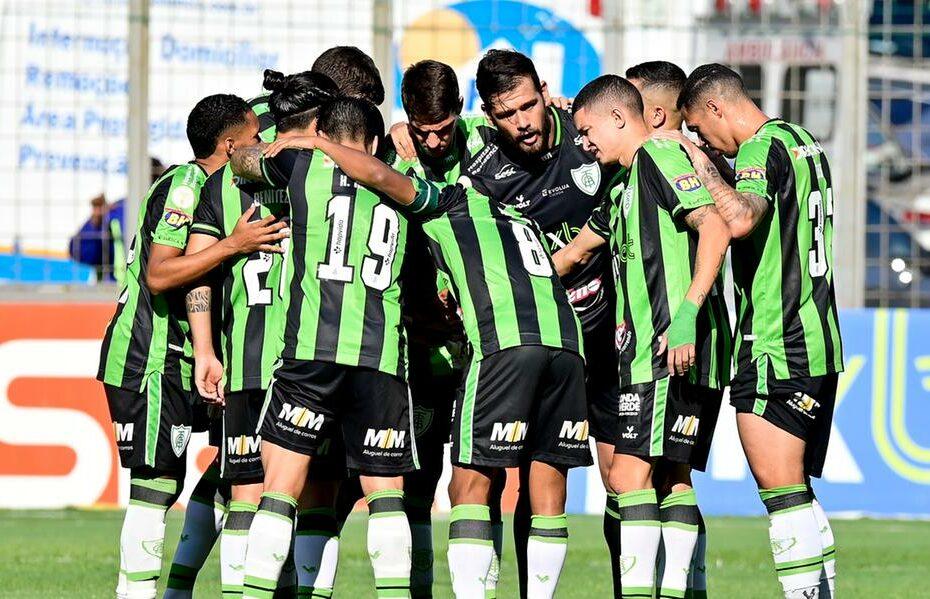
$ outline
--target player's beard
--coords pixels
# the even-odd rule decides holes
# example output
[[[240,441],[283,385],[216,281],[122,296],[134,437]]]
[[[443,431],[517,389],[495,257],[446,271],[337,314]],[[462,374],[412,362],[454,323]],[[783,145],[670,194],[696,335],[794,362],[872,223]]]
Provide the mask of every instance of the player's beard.
[[[537,140],[530,146],[523,143],[520,140],[528,136],[525,132],[520,138],[514,139],[507,136],[503,136],[506,140],[506,145],[518,156],[529,159],[535,158],[545,151],[549,149],[548,145],[552,126],[548,109],[544,116],[542,128],[532,130],[528,133],[537,135]]]

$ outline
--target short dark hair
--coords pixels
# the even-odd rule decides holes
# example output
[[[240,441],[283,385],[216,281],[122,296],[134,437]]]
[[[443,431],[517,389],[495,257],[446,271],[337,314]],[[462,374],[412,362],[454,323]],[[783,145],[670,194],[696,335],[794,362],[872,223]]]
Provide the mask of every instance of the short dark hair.
[[[696,104],[708,93],[712,90],[749,98],[742,79],[738,73],[728,67],[718,63],[709,63],[697,67],[688,77],[679,95],[677,105],[679,109],[692,107]]]
[[[460,110],[460,95],[457,77],[451,66],[441,62],[428,59],[413,64],[405,71],[401,85],[401,97],[403,107],[409,119],[426,124],[437,123]]]
[[[598,77],[585,85],[576,96],[572,105],[573,112],[577,112],[586,107],[602,102],[607,102],[612,106],[621,105],[641,117],[644,110],[642,97],[638,90],[627,80],[615,74],[606,74]]]
[[[186,133],[195,157],[200,159],[208,157],[215,151],[218,141],[232,128],[245,125],[251,109],[246,100],[231,94],[215,94],[204,98],[197,102],[187,118]]]
[[[271,92],[268,101],[270,110],[279,133],[308,127],[316,116],[320,105],[340,95],[337,86],[330,78],[318,73],[306,71],[286,76],[277,71],[265,69],[263,87]]]
[[[381,114],[376,106],[371,102],[361,98],[339,97],[323,105],[318,113],[317,128],[318,132],[324,133],[335,142],[353,140],[370,144],[373,140],[384,136],[384,122]]]
[[[377,105],[381,105],[385,98],[385,92],[379,71],[372,58],[355,46],[335,46],[325,51],[317,57],[312,66],[311,71],[325,75],[334,81],[338,87],[342,95],[365,99]]]
[[[660,87],[670,91],[677,95],[684,86],[687,76],[681,68],[673,63],[666,61],[648,61],[631,67],[626,70],[625,76],[627,80],[636,79],[643,82],[644,87]]]
[[[487,106],[493,97],[499,94],[511,91],[517,87],[521,78],[529,77],[537,91],[541,91],[541,84],[534,64],[530,58],[519,52],[511,50],[492,49],[487,52],[478,64],[476,78],[476,86],[483,103]]]

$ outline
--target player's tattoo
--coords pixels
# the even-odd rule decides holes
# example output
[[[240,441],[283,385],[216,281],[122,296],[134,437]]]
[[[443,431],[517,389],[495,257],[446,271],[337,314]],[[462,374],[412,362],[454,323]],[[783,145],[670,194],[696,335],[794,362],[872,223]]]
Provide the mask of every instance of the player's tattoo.
[[[739,192],[726,183],[710,159],[698,160],[696,169],[700,179],[713,198],[719,213],[728,225],[748,220],[754,228],[761,220],[769,209],[769,203],[765,198],[753,193]]]
[[[245,178],[256,181],[262,181],[264,178],[261,166],[261,160],[264,150],[268,144],[262,143],[251,146],[237,149],[232,155],[230,159],[231,168],[236,175]]]
[[[697,208],[689,212],[685,217],[686,224],[692,229],[696,231],[700,228],[707,216],[712,213],[719,213],[715,205],[706,205]]]
[[[201,287],[192,290],[185,295],[187,313],[209,312],[211,307],[211,291],[209,287]]]

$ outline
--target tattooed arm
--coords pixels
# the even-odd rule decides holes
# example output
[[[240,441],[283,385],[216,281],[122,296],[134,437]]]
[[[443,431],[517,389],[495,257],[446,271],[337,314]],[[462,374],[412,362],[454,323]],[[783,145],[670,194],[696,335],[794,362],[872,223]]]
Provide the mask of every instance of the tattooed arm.
[[[211,311],[212,295],[210,286],[206,284],[198,284],[186,294],[185,300],[188,319],[190,326],[193,345],[195,362],[194,381],[201,396],[216,403],[223,403],[223,386],[222,382],[224,370],[222,364],[216,357],[212,342],[212,315]]]
[[[700,307],[703,303],[714,283],[722,265],[731,239],[730,229],[719,213],[718,208],[714,205],[705,205],[691,211],[683,218],[688,226],[698,233],[698,241],[696,253],[694,271],[691,284],[685,298]]]
[[[264,149],[269,145],[265,143],[261,143],[251,146],[237,148],[230,158],[230,164],[233,171],[236,175],[254,181],[264,181],[264,176],[261,165],[261,160]]]

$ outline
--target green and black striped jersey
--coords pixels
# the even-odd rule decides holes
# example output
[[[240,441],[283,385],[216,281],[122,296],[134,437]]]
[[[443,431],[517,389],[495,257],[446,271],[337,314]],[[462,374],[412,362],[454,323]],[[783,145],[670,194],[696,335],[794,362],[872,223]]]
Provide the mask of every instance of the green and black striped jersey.
[[[229,259],[220,266],[215,289],[219,291],[220,314],[213,319],[219,323],[221,353],[226,375],[226,391],[233,392],[248,390],[267,389],[274,366],[280,354],[280,343],[283,326],[283,291],[281,283],[283,255],[273,253],[257,252]],[[250,219],[256,221],[271,215],[280,218],[287,217],[289,208],[286,189],[237,178],[229,164],[206,179],[191,227],[192,233],[209,235],[221,240],[232,233],[239,219],[254,203],[258,206]]]
[[[270,111],[269,102],[270,93],[266,92],[248,101],[259,122],[259,137],[262,142],[270,143],[276,140],[276,125],[273,116]]]
[[[802,127],[774,118],[764,124],[754,136],[740,145],[736,159],[736,191],[765,197],[771,207],[752,233],[744,239],[734,240],[732,256],[734,280],[739,301],[735,347],[738,371],[756,361],[760,372],[767,371],[769,365],[777,379],[812,377],[841,372],[844,366],[833,279],[833,221],[834,202],[829,165],[820,143]]]
[[[619,358],[619,373],[622,386],[645,383],[669,376],[666,357],[657,353],[660,335],[667,330],[692,281],[698,236],[685,222],[684,218],[689,211],[702,206],[713,205],[713,198],[702,185],[683,148],[673,141],[648,140],[636,153],[631,167],[612,191],[609,198],[596,209],[588,222],[589,228],[610,243],[617,299],[615,340]],[[718,389],[728,385],[731,354],[731,331],[720,277],[698,313],[695,350],[696,360],[689,375],[694,383]]]
[[[525,345],[541,345],[582,353],[581,327],[552,263],[550,256],[535,222],[522,216],[515,208],[495,202],[471,187],[467,177],[461,177],[458,184],[444,187],[415,176],[413,180],[418,195],[407,214],[420,220],[437,267],[450,282],[452,291],[462,310],[466,335],[477,359],[508,348]]]
[[[401,318],[401,289],[399,280],[406,249],[408,220],[394,209],[394,204],[350,179],[322,152],[286,150],[261,162],[266,181],[277,188],[286,186],[291,208],[291,241],[286,255],[283,275],[285,323],[283,330],[283,358],[324,361],[379,370],[402,378],[406,377],[406,337]]]
[[[171,167],[154,183],[140,206],[136,231],[127,261],[126,285],[120,294],[116,311],[105,333],[97,379],[107,384],[127,389],[141,391],[148,375],[154,372],[179,371],[186,386],[190,381],[190,359],[192,355],[183,289],[178,289],[155,295],[151,294],[146,283],[146,269],[152,243],[184,249],[187,244],[189,229],[207,175],[200,166],[192,162]]]
[[[388,155],[394,155],[391,164],[393,168],[408,175],[416,175],[424,179],[438,183],[453,184],[459,179],[462,165],[467,163],[474,155],[484,147],[488,139],[493,135],[494,129],[483,116],[467,116],[458,118],[456,125],[457,130],[448,155],[441,160],[431,160],[424,156],[406,160],[396,155],[396,152],[387,152]]]

